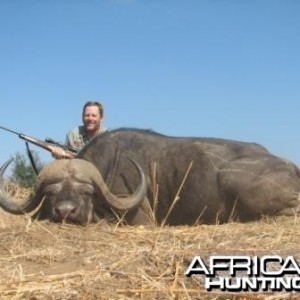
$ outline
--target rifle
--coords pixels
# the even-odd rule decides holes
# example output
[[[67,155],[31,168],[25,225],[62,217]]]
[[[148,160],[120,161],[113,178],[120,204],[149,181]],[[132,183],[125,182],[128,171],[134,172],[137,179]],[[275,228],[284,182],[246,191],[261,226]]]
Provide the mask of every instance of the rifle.
[[[47,138],[43,141],[33,137],[17,132],[2,126],[0,126],[0,129],[2,129],[9,132],[17,135],[22,139],[26,141],[27,150],[28,148],[28,142],[33,144],[46,150],[52,152],[55,147],[58,147],[64,150],[64,158],[69,158],[73,157],[78,153],[79,149],[74,147],[67,146],[52,139],[48,138]]]

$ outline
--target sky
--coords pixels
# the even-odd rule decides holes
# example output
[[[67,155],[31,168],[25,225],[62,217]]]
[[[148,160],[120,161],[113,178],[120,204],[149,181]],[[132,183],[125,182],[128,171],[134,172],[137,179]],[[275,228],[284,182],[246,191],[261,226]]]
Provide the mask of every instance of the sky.
[[[88,100],[97,100],[104,105],[104,126],[111,130],[121,127],[132,127],[150,129],[168,135],[213,137],[260,143],[274,154],[291,160],[300,166],[300,17],[300,1],[296,0],[108,0],[0,0],[0,125],[43,140],[48,137],[63,142],[67,131],[81,123],[82,106]],[[25,153],[25,143],[16,136],[0,129],[0,164],[17,153]],[[43,162],[52,161],[50,153],[33,146]]]

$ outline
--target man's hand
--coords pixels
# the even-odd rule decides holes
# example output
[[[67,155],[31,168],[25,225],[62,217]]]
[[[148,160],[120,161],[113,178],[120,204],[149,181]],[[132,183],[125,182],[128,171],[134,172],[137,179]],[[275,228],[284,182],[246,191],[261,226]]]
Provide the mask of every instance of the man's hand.
[[[59,147],[54,146],[50,146],[51,152],[53,157],[57,159],[71,159],[75,157],[75,154],[67,150],[65,150]]]

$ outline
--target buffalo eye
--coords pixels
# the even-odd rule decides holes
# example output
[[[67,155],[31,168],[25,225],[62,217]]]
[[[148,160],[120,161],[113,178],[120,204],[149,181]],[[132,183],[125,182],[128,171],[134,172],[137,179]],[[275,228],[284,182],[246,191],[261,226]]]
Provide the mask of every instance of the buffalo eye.
[[[58,192],[53,190],[52,191],[50,190],[45,193],[47,197],[52,197],[56,196]]]
[[[80,193],[80,197],[81,196],[85,198],[88,198],[92,196],[92,193],[89,191],[80,191],[79,195]]]

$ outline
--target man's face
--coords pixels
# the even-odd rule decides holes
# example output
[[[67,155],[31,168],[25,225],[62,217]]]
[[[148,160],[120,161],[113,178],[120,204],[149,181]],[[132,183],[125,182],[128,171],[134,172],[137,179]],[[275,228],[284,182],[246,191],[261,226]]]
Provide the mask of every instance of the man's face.
[[[94,131],[98,130],[100,126],[101,118],[99,110],[100,109],[96,106],[87,106],[85,109],[83,116],[83,122],[85,127],[87,131]]]

